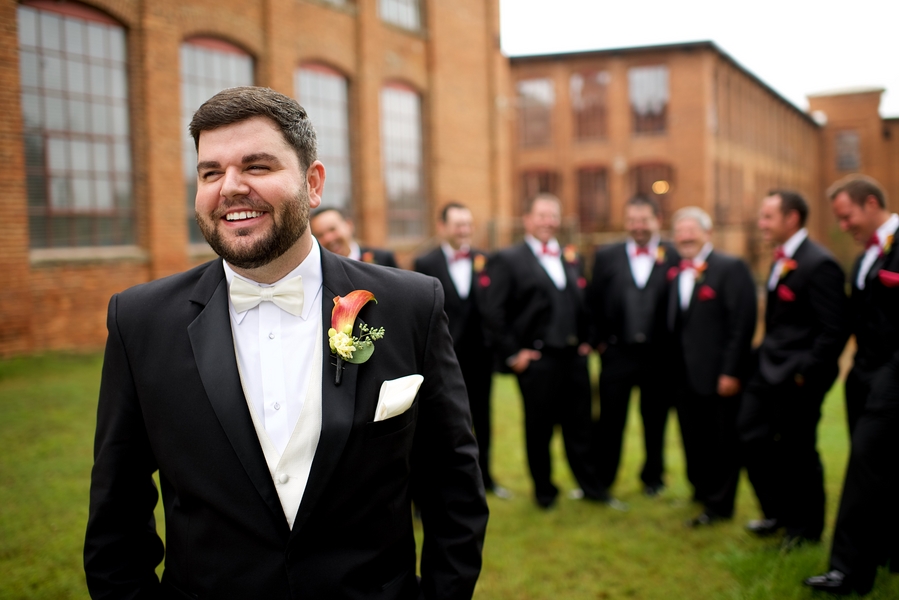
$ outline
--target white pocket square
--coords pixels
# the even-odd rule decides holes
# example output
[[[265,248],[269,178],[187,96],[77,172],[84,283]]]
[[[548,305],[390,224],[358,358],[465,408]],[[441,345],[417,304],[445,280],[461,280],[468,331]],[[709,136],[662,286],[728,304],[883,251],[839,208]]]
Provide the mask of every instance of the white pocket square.
[[[411,406],[424,378],[419,373],[392,380],[384,381],[380,389],[379,398],[374,419],[375,423],[404,413]]]

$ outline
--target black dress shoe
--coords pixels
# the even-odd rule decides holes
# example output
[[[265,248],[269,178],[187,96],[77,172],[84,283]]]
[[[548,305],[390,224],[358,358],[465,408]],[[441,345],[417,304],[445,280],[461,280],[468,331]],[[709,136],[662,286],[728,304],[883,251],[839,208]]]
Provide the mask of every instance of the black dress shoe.
[[[849,583],[845,574],[837,570],[832,571],[805,579],[804,584],[814,590],[840,595],[846,595],[855,591]]]
[[[751,520],[746,524],[745,529],[750,532],[760,537],[765,537],[773,535],[779,531],[784,526],[777,520],[779,519],[757,519]]]
[[[692,528],[699,528],[712,525],[721,521],[728,520],[727,518],[710,511],[704,511],[704,512],[686,522],[686,526]]]

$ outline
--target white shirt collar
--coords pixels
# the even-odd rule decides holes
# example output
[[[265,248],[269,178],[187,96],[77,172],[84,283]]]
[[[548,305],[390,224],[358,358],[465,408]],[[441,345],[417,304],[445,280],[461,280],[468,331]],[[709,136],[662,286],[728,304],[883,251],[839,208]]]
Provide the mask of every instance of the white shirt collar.
[[[359,245],[355,241],[351,241],[349,245],[350,247],[350,251],[348,257],[349,258],[357,261],[361,260],[361,249]]]
[[[544,244],[530,234],[525,234],[524,239],[525,241],[530,247],[536,256],[542,256],[543,245]],[[560,252],[560,246],[556,238],[551,238],[547,243],[548,250],[558,253]]]
[[[784,255],[789,258],[792,258],[800,245],[808,236],[808,232],[806,228],[802,228],[792,235],[783,245]]]
[[[877,233],[880,246],[883,248],[886,242],[886,240],[890,235],[894,235],[899,227],[899,214],[894,213],[877,229]]]
[[[310,316],[316,304],[314,300],[318,294],[323,284],[323,276],[321,264],[321,251],[317,240],[313,239],[313,243],[309,253],[303,262],[281,279],[273,284],[262,284],[237,274],[225,260],[223,264],[227,284],[229,288],[233,278],[238,277],[254,285],[262,287],[268,287],[298,276],[302,277],[304,292],[304,300],[301,318],[307,320]],[[229,298],[229,308],[233,321],[240,324],[249,311],[237,313]]]
[[[455,253],[457,252],[448,242],[442,242],[441,245],[442,250],[448,261],[452,261],[455,260]],[[468,245],[464,245],[459,248],[459,251],[470,251],[470,247]]]
[[[649,256],[654,260],[656,259],[659,243],[660,245],[660,235],[656,232],[651,238],[646,247],[649,251]],[[636,242],[632,237],[628,236],[626,240],[626,247],[628,256],[634,256],[637,246]]]

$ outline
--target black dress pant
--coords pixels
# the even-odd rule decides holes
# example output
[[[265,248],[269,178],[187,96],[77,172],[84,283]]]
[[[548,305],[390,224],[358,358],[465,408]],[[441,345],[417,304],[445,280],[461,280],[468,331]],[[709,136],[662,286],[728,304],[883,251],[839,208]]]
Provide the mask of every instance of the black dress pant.
[[[890,561],[891,570],[899,572],[899,509],[896,504],[899,493],[899,365],[891,364],[877,373],[852,436],[851,452],[835,528],[831,553],[831,567],[847,574],[858,591],[866,594],[872,587],[878,566]]]
[[[589,461],[591,408],[591,396],[587,363],[587,358],[579,355],[575,348],[560,350],[542,348],[542,359],[531,362],[528,368],[517,377],[524,405],[525,436],[528,465],[533,480],[536,500],[543,505],[550,505],[558,494],[558,488],[552,483],[550,445],[556,423],[561,425],[566,455],[573,474],[587,498],[600,498],[605,491],[598,485],[594,470]]]
[[[855,427],[864,410],[865,404],[870,391],[870,375],[866,374],[854,367],[853,367],[847,375],[845,383],[845,391],[846,413],[849,428],[850,438],[852,437]]]
[[[460,349],[457,356],[467,390],[473,427],[479,450],[479,464],[485,489],[493,489],[494,485],[490,469],[491,423],[491,408],[490,401],[492,382],[492,355],[479,352]]]
[[[725,398],[716,394],[706,395],[697,393],[684,381],[679,390],[676,405],[685,454],[688,479],[694,488],[694,499],[703,503],[707,512],[725,518],[732,518],[740,470],[739,445],[737,435],[737,419],[740,403],[740,395]]]
[[[668,371],[655,349],[646,347],[611,345],[601,355],[602,365],[599,382],[600,404],[600,416],[593,428],[593,456],[600,484],[607,488],[612,486],[616,478],[620,462],[623,436],[631,393],[634,387],[640,387],[640,410],[644,430],[645,460],[641,473],[641,480],[647,485],[659,485],[663,483],[664,462],[663,455],[665,429],[673,395],[668,376]]]
[[[747,387],[740,410],[738,425],[743,461],[765,517],[778,519],[785,525],[788,535],[814,540],[820,539],[824,524],[825,500],[823,467],[817,449],[817,428],[824,397],[834,378],[821,378],[826,381],[807,381],[801,387],[791,380],[777,385],[768,384],[760,375],[756,375]]]

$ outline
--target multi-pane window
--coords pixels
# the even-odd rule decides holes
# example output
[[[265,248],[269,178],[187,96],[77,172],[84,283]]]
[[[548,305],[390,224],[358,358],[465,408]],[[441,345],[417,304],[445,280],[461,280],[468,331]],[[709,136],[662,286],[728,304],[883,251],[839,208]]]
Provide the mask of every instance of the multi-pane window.
[[[549,144],[551,139],[551,115],[554,102],[554,88],[551,80],[546,78],[519,80],[517,84],[518,108],[518,140],[520,146],[539,146]]]
[[[386,22],[408,29],[415,30],[421,29],[421,17],[420,0],[378,0],[380,18]]]
[[[338,72],[322,65],[310,64],[302,66],[295,71],[294,79],[295,93],[299,101],[305,109],[316,130],[318,146],[318,158],[326,167],[326,184],[322,200],[322,205],[350,209],[352,195],[351,180],[347,80]]]
[[[835,142],[836,158],[836,169],[842,171],[855,171],[860,169],[861,165],[860,140],[859,133],[854,130],[845,130],[836,132]]]
[[[669,75],[667,66],[654,66],[636,67],[629,69],[628,74],[629,93],[634,133],[663,133],[666,129],[666,123],[667,107],[669,99]]]
[[[520,177],[521,189],[520,206],[522,215],[526,210],[531,200],[539,194],[546,193],[558,195],[559,179],[557,172],[546,170],[534,170],[523,171]]]
[[[182,43],[180,51],[181,95],[181,114],[182,158],[186,195],[186,206],[190,243],[203,243],[204,239],[195,220],[195,199],[197,188],[197,154],[195,144],[188,131],[189,125],[195,111],[208,99],[223,89],[231,87],[253,85],[253,59],[240,48],[221,40],[209,38],[193,38]]]
[[[421,101],[419,95],[413,90],[400,84],[391,84],[381,89],[381,146],[383,171],[387,200],[388,234],[392,237],[417,237],[423,235],[425,213]]]
[[[673,170],[671,166],[666,164],[646,164],[635,166],[631,171],[631,185],[632,195],[644,195],[654,198],[662,209],[662,216],[669,214],[670,202],[670,195],[673,185]]]
[[[30,6],[26,3],[18,7],[18,33],[30,242],[32,248],[42,248],[133,244],[135,240],[125,32],[122,26],[105,14],[85,6],[70,4]]]
[[[578,205],[580,228],[582,232],[594,232],[602,230],[608,227],[609,219],[609,198],[608,173],[605,168],[597,167],[590,167],[577,170],[578,186]]]
[[[608,105],[607,92],[610,79],[609,73],[605,71],[586,71],[572,74],[570,80],[570,92],[574,123],[574,135],[577,140],[594,140],[606,138],[607,134]]]

